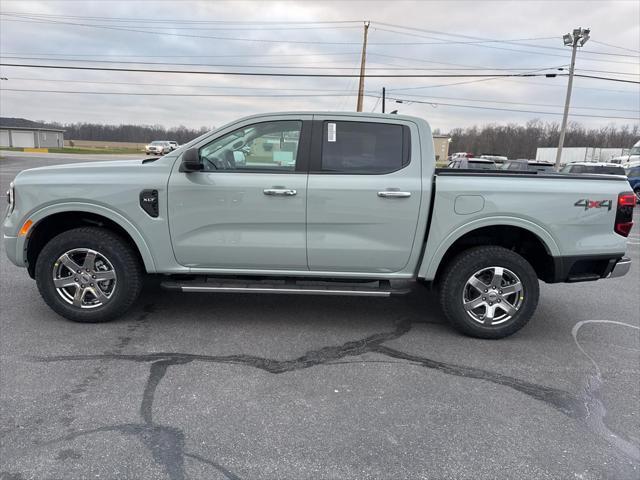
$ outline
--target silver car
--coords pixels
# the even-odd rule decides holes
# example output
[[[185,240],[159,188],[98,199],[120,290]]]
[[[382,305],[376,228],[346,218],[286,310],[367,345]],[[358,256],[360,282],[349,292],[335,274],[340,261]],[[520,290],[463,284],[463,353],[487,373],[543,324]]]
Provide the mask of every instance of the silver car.
[[[145,146],[145,152],[147,155],[154,154],[159,155],[163,155],[168,153],[172,151],[173,149],[170,142],[164,141],[154,141],[149,144]]]

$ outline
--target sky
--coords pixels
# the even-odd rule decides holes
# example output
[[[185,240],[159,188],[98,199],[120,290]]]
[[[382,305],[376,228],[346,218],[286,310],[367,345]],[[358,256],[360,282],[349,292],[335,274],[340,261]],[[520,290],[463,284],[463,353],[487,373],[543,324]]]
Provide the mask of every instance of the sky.
[[[0,63],[154,70],[149,72],[0,67],[0,116],[68,123],[72,122],[125,123],[212,128],[254,113],[297,110],[355,111],[364,23],[369,22],[366,75],[392,75],[385,78],[366,76],[364,110],[381,112],[381,88],[387,87],[386,110],[422,117],[444,133],[454,128],[493,123],[524,123],[533,119],[560,122],[568,77],[498,77],[494,75],[533,73],[567,73],[572,49],[563,45],[562,35],[577,27],[591,28],[590,40],[577,53],[576,74],[640,82],[640,1],[542,0],[492,1],[335,1],[331,0],[245,1],[155,1],[151,0],[57,1],[0,0]],[[575,77],[569,119],[590,128],[639,124],[640,84]],[[350,75],[333,77],[237,76],[228,72],[243,72]],[[217,71],[223,75],[171,73],[166,70]],[[445,75],[441,77],[402,78],[396,75]],[[484,77],[456,77],[452,75],[488,75]]]

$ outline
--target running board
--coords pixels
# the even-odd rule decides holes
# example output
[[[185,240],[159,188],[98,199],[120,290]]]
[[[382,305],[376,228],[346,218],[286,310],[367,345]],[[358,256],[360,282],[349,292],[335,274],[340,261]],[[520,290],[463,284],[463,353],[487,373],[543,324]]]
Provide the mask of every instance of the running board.
[[[237,293],[297,294],[304,295],[328,295],[351,296],[380,297],[388,297],[392,295],[401,295],[411,292],[407,285],[402,288],[393,288],[388,280],[373,281],[360,283],[332,282],[323,282],[308,280],[252,280],[224,279],[216,278],[214,279],[203,279],[179,281],[166,281],[161,283],[162,288],[180,290],[184,292]]]

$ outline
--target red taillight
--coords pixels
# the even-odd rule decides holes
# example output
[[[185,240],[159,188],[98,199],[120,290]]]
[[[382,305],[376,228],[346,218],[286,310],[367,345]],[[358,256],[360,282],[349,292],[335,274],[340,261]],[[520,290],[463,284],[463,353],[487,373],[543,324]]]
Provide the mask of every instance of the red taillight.
[[[633,222],[631,220],[630,222],[618,223],[615,224],[615,226],[614,231],[619,234],[627,238],[633,226]]]
[[[636,197],[634,193],[621,193],[618,197],[618,207],[634,207],[636,203]]]
[[[633,208],[635,207],[636,197],[633,192],[623,192],[618,195],[617,209],[614,228],[614,231],[620,235],[627,237],[629,234],[633,226]]]

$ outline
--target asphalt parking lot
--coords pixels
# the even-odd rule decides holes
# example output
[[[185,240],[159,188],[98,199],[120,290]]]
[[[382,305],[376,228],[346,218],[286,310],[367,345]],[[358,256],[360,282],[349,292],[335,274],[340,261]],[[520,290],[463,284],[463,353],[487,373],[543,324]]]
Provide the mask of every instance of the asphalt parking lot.
[[[183,294],[147,288],[134,311],[116,322],[93,325],[74,324],[57,316],[44,304],[26,271],[13,266],[0,251],[0,478],[4,480],[49,479],[340,479],[397,478],[426,479],[495,478],[640,479],[640,239],[637,213],[627,249],[635,264],[627,277],[579,284],[541,285],[541,300],[535,317],[519,334],[496,342],[462,337],[445,324],[434,295],[421,286],[405,297],[386,299],[338,297]],[[75,157],[0,152],[1,190],[23,168],[85,160]]]

